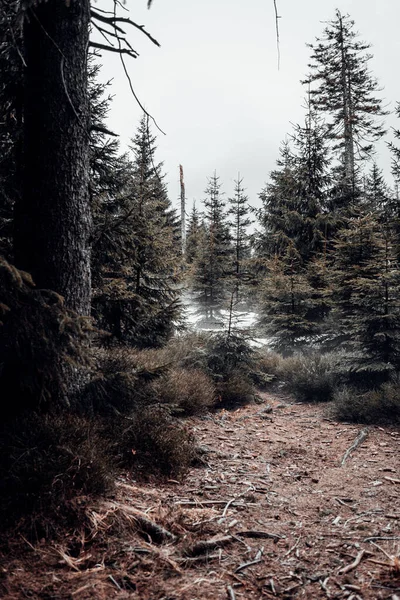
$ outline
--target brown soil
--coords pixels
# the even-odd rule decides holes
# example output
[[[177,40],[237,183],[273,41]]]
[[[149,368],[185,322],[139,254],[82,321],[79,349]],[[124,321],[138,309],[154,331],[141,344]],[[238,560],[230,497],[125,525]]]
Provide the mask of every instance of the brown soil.
[[[0,597],[10,599],[136,599],[163,600],[288,598],[400,599],[400,500],[400,434],[397,428],[369,427],[366,438],[351,452],[343,466],[340,461],[364,427],[334,422],[325,417],[326,407],[303,404],[291,404],[280,398],[264,395],[273,412],[264,405],[255,405],[188,420],[203,450],[203,464],[191,470],[184,480],[159,483],[138,483],[127,477],[118,481],[116,494],[87,511],[91,527],[79,536],[75,533],[62,544],[39,543],[33,546],[27,541],[17,545],[18,553],[3,557],[0,573]]]

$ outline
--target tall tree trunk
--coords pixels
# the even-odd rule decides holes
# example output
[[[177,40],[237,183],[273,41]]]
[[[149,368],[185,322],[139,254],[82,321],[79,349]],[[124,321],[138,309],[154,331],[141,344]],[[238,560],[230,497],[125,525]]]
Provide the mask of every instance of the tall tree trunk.
[[[24,25],[24,43],[26,64],[24,86],[24,143],[22,200],[17,203],[15,213],[15,258],[17,266],[30,272],[38,287],[52,289],[64,296],[67,306],[84,315],[90,313],[90,260],[89,239],[91,224],[88,190],[88,167],[89,149],[88,126],[89,116],[87,86],[87,59],[90,11],[90,0],[49,0],[29,9]]]

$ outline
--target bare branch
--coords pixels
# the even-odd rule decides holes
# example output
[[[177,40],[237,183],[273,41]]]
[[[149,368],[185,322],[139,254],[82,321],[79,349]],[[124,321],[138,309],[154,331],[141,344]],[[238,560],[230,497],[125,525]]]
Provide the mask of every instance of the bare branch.
[[[281,18],[278,14],[276,0],[273,0],[274,4],[275,13],[276,29],[277,52],[278,60],[278,71],[280,68],[280,47],[279,26],[279,19]]]
[[[128,24],[142,32],[149,39],[157,46],[160,47],[160,43],[148,32],[144,29],[144,25],[139,25],[133,21],[129,18],[113,16],[104,16],[100,14],[93,10],[91,10],[91,14],[92,18],[96,19],[104,23],[111,25],[120,32],[124,33],[122,29],[118,27],[117,23],[124,23]]]
[[[119,47],[120,48],[114,48],[113,46],[109,46],[95,42],[90,42],[89,46],[95,48],[106,51],[114,52],[119,54],[121,56],[122,54],[126,54],[132,57],[132,58],[136,58],[139,56],[136,52],[131,50],[131,49]]]

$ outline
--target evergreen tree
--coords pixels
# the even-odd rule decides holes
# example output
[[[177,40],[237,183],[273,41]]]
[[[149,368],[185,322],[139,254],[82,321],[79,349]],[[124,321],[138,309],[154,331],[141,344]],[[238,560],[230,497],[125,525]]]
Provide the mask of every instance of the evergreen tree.
[[[269,183],[264,187],[259,196],[262,203],[262,208],[259,212],[259,220],[262,228],[256,243],[258,257],[270,258],[275,255],[285,254],[287,248],[298,235],[301,218],[297,210],[295,191],[297,183],[293,155],[286,141],[280,148],[280,156],[277,161],[277,169],[271,172]]]
[[[352,216],[338,233],[334,246],[334,267],[329,271],[333,290],[332,336],[336,343],[346,349],[348,356],[348,364],[358,380],[367,385],[387,378],[387,374],[400,367],[400,278],[399,267],[390,232],[379,220],[378,215],[370,213],[362,215],[360,211]]]
[[[340,158],[342,173],[340,180],[344,180],[350,190],[354,189],[356,182],[356,162],[370,156],[373,149],[373,143],[383,135],[384,130],[378,118],[387,114],[382,108],[382,102],[375,94],[379,91],[376,80],[372,77],[368,69],[368,63],[372,56],[367,51],[370,45],[358,40],[354,27],[354,23],[348,15],[343,16],[338,9],[334,20],[328,22],[321,38],[317,38],[316,44],[309,44],[312,51],[310,68],[311,72],[305,83],[311,85],[311,102],[314,109],[326,117],[328,125],[327,134]]]
[[[140,122],[138,130],[132,142],[133,163],[128,169],[129,181],[120,194],[103,198],[100,215],[103,220],[100,238],[104,247],[98,247],[97,254],[100,264],[100,278],[94,294],[94,309],[100,323],[120,341],[140,347],[159,345],[171,335],[179,318],[179,296],[180,256],[176,217],[172,209],[161,174],[161,165],[155,165],[154,160],[156,138],[150,134],[147,117],[143,116]]]
[[[194,264],[193,289],[195,299],[201,306],[205,314],[206,319],[213,319],[216,313],[223,305],[226,295],[227,277],[232,274],[232,255],[230,234],[224,210],[225,206],[219,178],[215,173],[209,180],[205,192],[206,196],[204,200],[205,212],[205,224],[206,232],[203,240],[203,244],[197,259]]]
[[[385,181],[382,170],[378,168],[377,164],[374,162],[369,173],[365,178],[363,203],[365,207],[365,210],[374,213],[380,213],[383,220],[387,222],[390,212],[390,203],[391,192]]]
[[[302,262],[307,263],[322,247],[330,220],[326,205],[328,178],[327,170],[329,162],[325,140],[325,129],[316,116],[309,110],[304,126],[297,125],[292,136],[293,151],[286,142],[279,151],[281,155],[277,162],[279,168],[271,173],[271,181],[260,194],[263,205],[261,213],[262,236],[259,244],[261,251],[268,256],[284,253],[289,244],[294,243]]]
[[[310,343],[310,337],[316,332],[314,324],[309,320],[310,300],[312,291],[300,257],[293,243],[287,246],[285,252],[280,255],[276,255],[267,261],[267,273],[261,285],[261,316],[260,323],[265,331],[267,336],[271,337],[271,347],[285,355],[288,355]]]
[[[227,214],[231,217],[230,225],[232,230],[233,251],[234,255],[233,261],[235,301],[239,301],[240,291],[242,291],[243,278],[248,272],[248,265],[250,257],[250,237],[248,233],[248,228],[253,222],[250,217],[251,209],[248,203],[249,199],[243,187],[243,180],[239,176],[235,183],[234,196],[228,199],[230,207]]]
[[[185,258],[188,266],[193,265],[198,257],[203,243],[206,229],[201,215],[196,207],[196,203],[194,202],[188,221],[187,227],[186,248]]]

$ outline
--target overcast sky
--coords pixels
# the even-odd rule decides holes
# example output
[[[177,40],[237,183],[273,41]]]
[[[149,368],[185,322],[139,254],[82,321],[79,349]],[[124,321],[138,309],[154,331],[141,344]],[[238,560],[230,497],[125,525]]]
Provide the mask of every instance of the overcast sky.
[[[154,0],[151,10],[146,10],[147,0],[127,0],[132,20],[144,25],[161,44],[161,48],[154,47],[149,40],[135,30],[129,31],[129,41],[140,54],[138,59],[126,59],[135,90],[144,105],[165,132],[165,136],[158,132],[157,161],[163,161],[171,200],[177,205],[179,194],[179,164],[183,164],[189,213],[193,199],[199,204],[203,198],[208,176],[216,170],[227,196],[232,194],[234,180],[240,172],[252,204],[258,205],[258,195],[275,164],[280,143],[291,130],[293,123],[302,123],[304,116],[304,90],[299,81],[308,73],[309,49],[305,46],[322,33],[325,21],[333,19],[337,8],[354,19],[361,39],[372,44],[370,69],[384,89],[380,94],[391,111],[400,96],[400,38],[398,31],[400,20],[400,0],[276,0],[280,16],[280,67],[278,71],[274,5],[273,0]],[[103,59],[102,80],[113,79],[111,91],[115,96],[108,125],[119,135],[124,148],[136,131],[141,112],[131,95],[118,56],[108,53]],[[390,157],[383,144],[378,163],[390,174]],[[94,5],[106,9],[111,0],[98,0]],[[400,125],[392,114],[387,119],[388,127]]]

